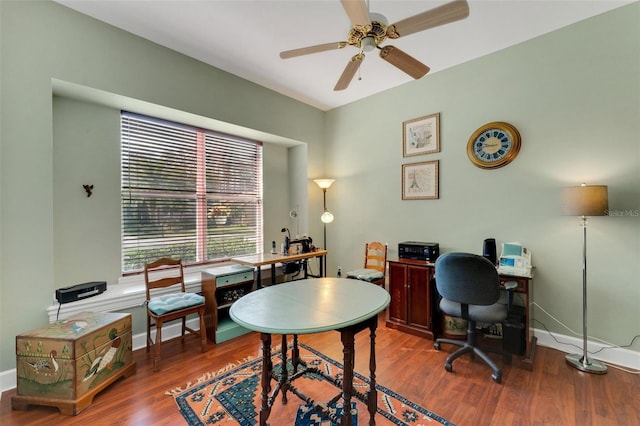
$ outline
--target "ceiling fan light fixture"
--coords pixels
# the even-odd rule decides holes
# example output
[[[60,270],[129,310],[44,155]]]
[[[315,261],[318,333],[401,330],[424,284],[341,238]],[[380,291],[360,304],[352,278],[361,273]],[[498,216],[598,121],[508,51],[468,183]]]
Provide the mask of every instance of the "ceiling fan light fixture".
[[[368,36],[361,39],[361,47],[363,52],[369,52],[375,49],[376,48],[376,44],[374,38],[370,36]]]

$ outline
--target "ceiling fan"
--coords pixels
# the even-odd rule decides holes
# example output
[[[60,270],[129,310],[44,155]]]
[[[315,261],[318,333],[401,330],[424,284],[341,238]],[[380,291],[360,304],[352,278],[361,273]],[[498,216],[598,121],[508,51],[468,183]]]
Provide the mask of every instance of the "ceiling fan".
[[[284,59],[336,49],[341,49],[347,46],[353,46],[361,50],[351,58],[334,88],[336,92],[347,88],[361,64],[365,56],[364,52],[368,52],[376,48],[380,50],[380,57],[409,75],[415,79],[419,79],[429,72],[430,68],[416,59],[392,45],[380,46],[387,38],[394,39],[466,18],[469,14],[469,7],[466,0],[455,0],[435,8],[404,19],[388,26],[385,17],[376,13],[369,13],[366,0],[341,0],[342,5],[353,26],[348,34],[347,41],[329,43],[280,52],[280,57]]]

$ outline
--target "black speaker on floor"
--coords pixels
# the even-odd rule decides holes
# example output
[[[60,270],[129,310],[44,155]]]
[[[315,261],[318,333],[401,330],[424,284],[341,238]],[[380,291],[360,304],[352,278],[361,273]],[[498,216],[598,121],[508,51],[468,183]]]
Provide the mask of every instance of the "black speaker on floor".
[[[502,325],[503,343],[503,349],[507,352],[516,355],[524,355],[526,347],[525,330],[525,324],[511,319],[510,320],[504,321]]]
[[[497,262],[496,243],[494,238],[489,238],[484,240],[483,249],[483,256],[492,262],[496,266]]]

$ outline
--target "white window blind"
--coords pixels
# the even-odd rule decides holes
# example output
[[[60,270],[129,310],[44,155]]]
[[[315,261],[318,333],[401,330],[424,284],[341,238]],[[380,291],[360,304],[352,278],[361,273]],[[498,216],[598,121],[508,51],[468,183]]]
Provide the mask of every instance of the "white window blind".
[[[257,253],[262,246],[262,143],[128,112],[121,112],[121,143],[122,267],[123,273],[141,270],[145,263],[161,257],[181,258],[185,264],[204,263],[240,255]]]

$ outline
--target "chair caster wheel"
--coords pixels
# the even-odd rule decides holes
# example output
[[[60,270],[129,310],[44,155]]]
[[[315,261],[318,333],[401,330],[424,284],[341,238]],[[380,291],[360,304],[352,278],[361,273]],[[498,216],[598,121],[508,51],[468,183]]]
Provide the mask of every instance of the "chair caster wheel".
[[[495,373],[492,375],[492,379],[493,379],[495,383],[500,384],[501,382],[501,373],[499,372],[500,373]]]
[[[434,345],[435,350],[439,350],[438,351],[440,350],[441,346],[439,342],[435,342]]]
[[[451,372],[453,371],[452,364],[450,363],[445,363],[445,369],[447,372]]]

